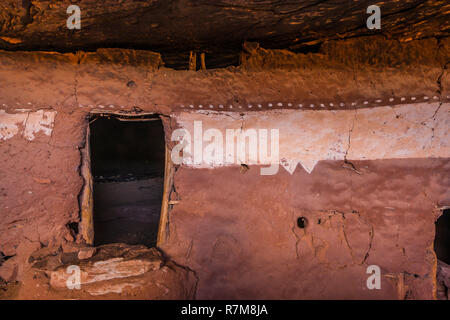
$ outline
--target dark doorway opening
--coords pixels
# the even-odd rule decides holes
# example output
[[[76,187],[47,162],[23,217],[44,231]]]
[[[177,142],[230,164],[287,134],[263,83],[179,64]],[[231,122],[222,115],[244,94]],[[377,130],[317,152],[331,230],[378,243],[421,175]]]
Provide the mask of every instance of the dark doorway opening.
[[[447,264],[450,264],[450,209],[445,209],[441,215],[436,222],[436,230],[434,244],[434,249],[436,253],[437,258]]]
[[[157,239],[163,193],[165,158],[165,149],[164,132],[162,122],[158,116],[127,117],[96,115],[90,121],[90,136],[91,170],[93,178],[93,198],[94,246],[110,243],[142,244],[148,246],[155,246]]]

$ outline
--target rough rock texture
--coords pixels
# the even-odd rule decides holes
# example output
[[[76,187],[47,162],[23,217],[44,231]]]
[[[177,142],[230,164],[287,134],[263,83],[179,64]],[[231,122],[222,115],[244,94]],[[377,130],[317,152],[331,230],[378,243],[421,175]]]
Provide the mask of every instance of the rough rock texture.
[[[443,262],[439,260],[438,259],[437,266],[437,270],[436,274],[437,274],[436,278],[437,282],[437,298],[440,300],[450,300],[450,266]]]
[[[90,299],[94,298],[107,299],[192,299],[195,294],[196,278],[193,272],[176,265],[172,262],[164,259],[159,251],[153,248],[149,249],[144,246],[130,246],[122,244],[114,244],[97,247],[98,252],[94,257],[80,260],[74,253],[64,253],[59,250],[52,252],[47,250],[34,252],[31,259],[33,266],[26,275],[18,299],[60,299],[64,297],[70,299]],[[67,283],[72,284],[70,276],[74,275],[74,270],[68,268],[74,266],[80,267],[80,289],[68,288]]]
[[[17,296],[18,293],[20,289],[20,283],[18,282],[4,282],[6,281],[0,279],[0,298],[1,300],[6,299],[12,299]]]
[[[164,119],[167,142],[177,125],[176,116],[182,110],[221,110],[220,105],[236,119],[236,125],[242,124],[240,114],[255,110],[265,117],[270,109],[313,110],[330,110],[333,115],[342,110],[417,106],[417,102],[433,108],[440,122],[449,98],[448,39],[411,42],[405,46],[382,40],[379,45],[357,47],[358,42],[334,42],[322,47],[323,53],[304,55],[256,50],[240,67],[200,72],[172,70],[162,67],[158,54],[120,50],[73,54],[0,52],[0,126],[0,161],[0,252],[9,258],[0,266],[0,273],[7,273],[11,283],[35,284],[29,277],[29,255],[41,248],[63,247],[76,253],[74,242],[83,242],[76,226],[80,219],[78,198],[84,182],[80,174],[81,156],[80,149],[84,147],[89,112],[160,113]],[[311,174],[298,169],[291,175],[282,169],[276,176],[261,177],[257,165],[241,171],[238,166],[214,169],[177,168],[172,199],[178,201],[169,213],[169,236],[162,248],[172,260],[193,270],[199,278],[197,298],[434,298],[436,261],[432,247],[434,232],[434,208],[449,204],[449,158],[423,159],[352,161],[359,174],[341,160],[319,162]],[[382,290],[365,290],[366,268],[368,264],[378,264],[382,270]],[[360,52],[367,49],[385,53],[375,61],[363,56],[354,60],[346,60],[353,50]],[[27,121],[44,112],[55,112],[52,124]],[[299,216],[307,217],[309,223],[305,229],[298,229],[295,224]],[[259,60],[265,53],[274,58]],[[419,126],[415,118],[410,128]],[[396,63],[406,56],[404,64]]]
[[[204,0],[200,1],[172,0],[160,0],[144,1],[122,0],[119,6],[115,0],[105,0],[100,3],[95,0],[85,0],[81,2],[66,0],[57,2],[45,0],[21,1],[5,0],[0,4],[0,48],[28,50],[62,50],[91,49],[115,46],[150,49],[164,52],[173,63],[186,68],[188,64],[189,50],[208,51],[207,63],[214,59],[214,65],[224,65],[234,62],[242,43],[247,40],[260,41],[265,47],[307,50],[329,39],[353,38],[365,35],[383,34],[387,38],[403,41],[431,37],[441,37],[449,34],[449,3],[444,0],[349,1],[345,0],[254,1]],[[382,30],[367,30],[366,20],[369,16],[365,11],[369,5],[381,6]],[[81,11],[81,30],[70,30],[65,26],[69,15],[65,12],[70,4],[79,4]]]
[[[94,248],[84,248],[78,252],[78,259],[82,260],[90,258],[96,253],[96,249]]]

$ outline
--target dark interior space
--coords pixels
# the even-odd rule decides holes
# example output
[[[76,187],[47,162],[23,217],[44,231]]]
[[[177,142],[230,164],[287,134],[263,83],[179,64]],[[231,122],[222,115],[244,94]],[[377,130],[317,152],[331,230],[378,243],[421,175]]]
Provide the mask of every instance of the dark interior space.
[[[94,245],[99,245],[118,242],[130,244],[142,244],[148,246],[156,245],[162,198],[164,178],[165,152],[164,132],[162,122],[159,117],[123,118],[108,116],[101,116],[91,119],[90,130],[91,167],[94,184]]]
[[[450,209],[446,209],[436,222],[436,231],[434,245],[434,249],[436,253],[438,259],[446,263],[446,264],[450,264]]]

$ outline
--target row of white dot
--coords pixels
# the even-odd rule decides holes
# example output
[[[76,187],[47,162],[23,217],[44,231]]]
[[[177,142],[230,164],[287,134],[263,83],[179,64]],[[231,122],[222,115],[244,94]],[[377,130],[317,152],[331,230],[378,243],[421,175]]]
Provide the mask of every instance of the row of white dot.
[[[412,102],[418,99],[415,97],[401,97],[399,101],[405,101],[409,98]],[[347,105],[342,102],[338,104],[331,103],[327,104],[331,107],[337,106],[344,107]],[[249,104],[247,107],[248,109],[257,108],[262,108],[262,104],[253,105]],[[208,108],[213,109],[216,107],[211,104],[204,106],[200,104],[198,108],[202,109],[203,108]],[[181,108],[196,108],[191,104],[189,105],[180,105]],[[285,105],[281,102],[276,103],[276,106],[281,107]],[[298,108],[307,107],[308,105],[298,104]],[[222,109],[226,107],[220,103],[217,108]],[[381,99],[377,99],[374,103],[380,103],[384,101]],[[424,95],[423,100],[430,100],[430,97]],[[266,105],[269,107],[273,107],[275,104],[269,103]],[[313,108],[317,105],[309,103],[309,107]],[[235,106],[229,104],[228,108],[232,110]],[[440,98],[437,96],[433,96],[432,99],[437,100]],[[392,98],[388,98],[389,102],[392,102],[396,99]],[[319,106],[324,108],[326,105],[322,103],[317,106]],[[352,101],[351,106],[355,106],[358,104]],[[292,103],[285,104],[289,107],[293,107]],[[370,101],[364,101],[363,104],[368,105]],[[242,109],[243,107],[242,105],[238,105],[236,108]],[[446,97],[450,100],[450,95]]]
[[[408,98],[402,96],[400,99],[401,102],[408,100],[414,101],[419,99],[413,96]],[[432,98],[425,96],[421,98],[424,100],[439,100],[439,96],[433,96]],[[85,105],[79,104],[79,107],[87,107],[91,108],[93,107],[106,108],[102,105],[92,106],[94,105]],[[331,107],[337,106],[344,107],[345,103],[342,102],[338,104],[331,103],[327,104]],[[256,106],[249,104],[251,105],[246,106],[250,109],[254,107],[257,108],[262,108],[262,104],[257,104]],[[191,104],[189,105],[181,105],[180,108],[196,108]],[[281,101],[275,105],[282,108],[284,105]],[[384,101],[382,99],[378,99],[373,101],[376,103],[380,103]],[[213,109],[215,105],[210,104],[205,108],[209,108]],[[298,107],[302,108],[309,105],[298,104]],[[358,103],[352,101],[351,106],[356,106]],[[295,106],[291,103],[290,103],[285,104],[289,107]],[[222,109],[226,107],[221,104],[217,107]],[[268,103],[268,107],[272,107],[276,104]],[[322,103],[317,106],[324,107],[327,105]],[[310,104],[309,107],[313,108],[317,105],[314,104]],[[392,98],[389,98],[388,101],[392,102],[396,99]],[[364,101],[363,104],[368,105],[370,101]],[[115,108],[115,105],[108,105],[109,108]],[[204,105],[198,105],[198,108],[204,108]],[[234,108],[233,105],[229,105],[230,110]],[[244,107],[240,105],[236,107],[241,109]],[[2,104],[3,107],[8,107],[8,105]],[[32,105],[32,103],[28,101],[28,105]],[[125,106],[120,106],[121,109],[125,108]],[[446,96],[447,99],[450,99],[450,96]],[[21,103],[15,103],[18,105]]]

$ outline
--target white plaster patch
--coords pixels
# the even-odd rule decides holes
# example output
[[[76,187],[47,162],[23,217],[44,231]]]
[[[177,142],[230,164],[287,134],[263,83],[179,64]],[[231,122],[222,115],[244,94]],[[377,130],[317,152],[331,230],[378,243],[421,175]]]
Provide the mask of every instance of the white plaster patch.
[[[20,133],[22,137],[30,141],[35,140],[35,133],[41,132],[48,136],[50,136],[52,132],[56,113],[56,111],[48,111],[40,110],[33,112],[7,113],[5,110],[0,110],[0,140],[6,140],[11,138]]]
[[[280,160],[280,163],[283,168],[291,174],[294,172],[299,162],[298,160],[288,160],[284,158]]]
[[[268,129],[279,129],[279,159],[278,163],[259,158],[252,164],[265,165],[279,164],[292,174],[299,162],[308,173],[312,172],[316,164],[322,160],[368,160],[418,158],[450,158],[450,103],[443,103],[439,109],[439,103],[416,103],[411,104],[337,111],[321,110],[276,110],[264,112],[247,112],[242,116],[229,112],[181,112],[175,116],[180,127],[194,134],[194,121],[201,121],[203,130],[218,129],[224,137],[227,129],[255,130]],[[215,167],[232,164],[214,164],[203,162],[187,165],[199,168]]]
[[[311,159],[303,159],[305,160],[300,160],[299,162],[305,170],[306,171],[310,174],[313,170],[318,162],[317,160]]]

